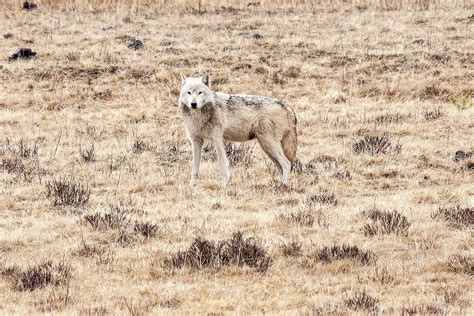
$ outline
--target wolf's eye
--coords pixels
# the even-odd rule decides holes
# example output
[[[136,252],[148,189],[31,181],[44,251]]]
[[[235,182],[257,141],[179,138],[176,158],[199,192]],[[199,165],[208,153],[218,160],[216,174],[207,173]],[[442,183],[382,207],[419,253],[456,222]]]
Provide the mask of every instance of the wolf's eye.
[[[201,95],[203,92],[201,91],[197,94]]]
[[[191,92],[189,91],[186,93],[189,95],[191,95]]]

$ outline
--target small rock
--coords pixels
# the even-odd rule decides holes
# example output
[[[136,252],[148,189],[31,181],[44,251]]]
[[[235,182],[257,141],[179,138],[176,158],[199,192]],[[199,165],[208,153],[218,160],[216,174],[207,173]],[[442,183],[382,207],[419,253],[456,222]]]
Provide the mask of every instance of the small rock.
[[[12,54],[9,58],[9,60],[15,60],[20,58],[24,58],[25,59],[30,58],[36,55],[37,53],[33,51],[29,48],[20,48],[20,50],[19,51]]]
[[[455,154],[453,160],[456,162],[458,162],[466,159],[471,157],[472,156],[472,152],[466,152],[462,150],[458,150]]]
[[[6,39],[13,38],[13,34],[11,33],[7,33],[2,36]]]
[[[257,33],[256,33],[252,35],[253,39],[258,40],[262,39],[263,37],[261,34]]]
[[[144,45],[142,41],[134,38],[131,38],[128,43],[128,47],[133,49],[136,50],[143,48]]]
[[[38,8],[36,4],[31,2],[25,1],[23,4],[23,9],[26,10],[30,10]]]

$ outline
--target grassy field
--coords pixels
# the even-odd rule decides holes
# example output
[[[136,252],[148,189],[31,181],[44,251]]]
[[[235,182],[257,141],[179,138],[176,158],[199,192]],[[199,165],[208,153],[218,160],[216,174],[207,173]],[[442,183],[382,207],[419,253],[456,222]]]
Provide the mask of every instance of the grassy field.
[[[269,312],[291,311],[301,313],[473,314],[474,262],[474,187],[473,124],[474,67],[473,4],[467,1],[362,1],[307,4],[303,1],[281,1],[281,7],[270,2],[229,2],[222,6],[205,1],[154,4],[150,1],[75,1],[39,1],[36,10],[21,10],[18,2],[0,1],[0,285],[0,313],[5,314],[53,313],[99,315],[107,314]],[[299,162],[287,188],[278,184],[275,167],[255,142],[226,145],[231,164],[231,183],[224,189],[220,185],[217,161],[211,145],[206,146],[199,183],[190,188],[191,151],[177,106],[180,74],[194,75],[210,73],[214,90],[270,96],[283,99],[292,106],[298,116]],[[38,54],[30,59],[7,60],[20,47],[29,47]],[[136,50],[127,46],[132,38],[141,40],[144,46]]]

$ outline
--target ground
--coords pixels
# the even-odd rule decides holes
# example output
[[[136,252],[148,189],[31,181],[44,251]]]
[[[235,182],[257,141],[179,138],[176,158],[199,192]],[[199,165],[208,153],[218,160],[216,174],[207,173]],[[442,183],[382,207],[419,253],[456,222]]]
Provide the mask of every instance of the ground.
[[[267,312],[288,311],[318,313],[368,312],[473,314],[473,142],[473,80],[474,58],[472,6],[469,2],[426,6],[305,5],[293,6],[251,5],[159,7],[128,5],[107,8],[92,1],[90,6],[58,5],[45,1],[27,12],[4,2],[0,22],[0,270],[0,312],[21,314],[38,312],[100,314]],[[224,92],[263,95],[283,99],[296,111],[298,119],[298,160],[287,187],[278,184],[275,167],[255,142],[227,145],[231,163],[231,182],[222,189],[212,146],[207,146],[199,182],[190,187],[191,152],[177,105],[180,76],[210,73],[213,89]],[[38,53],[30,59],[8,60],[8,56],[25,46]],[[244,235],[236,245],[229,239],[238,231]],[[144,46],[128,47],[132,38],[142,41]]]

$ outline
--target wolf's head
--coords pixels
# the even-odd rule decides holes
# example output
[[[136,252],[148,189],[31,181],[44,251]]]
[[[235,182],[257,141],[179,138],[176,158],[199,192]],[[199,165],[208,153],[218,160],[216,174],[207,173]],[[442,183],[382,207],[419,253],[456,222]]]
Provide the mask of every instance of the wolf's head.
[[[179,103],[181,106],[185,106],[192,110],[201,108],[209,104],[212,104],[214,100],[212,91],[210,88],[209,77],[210,76],[206,75],[201,77],[192,77],[182,78],[181,90],[179,99]]]

